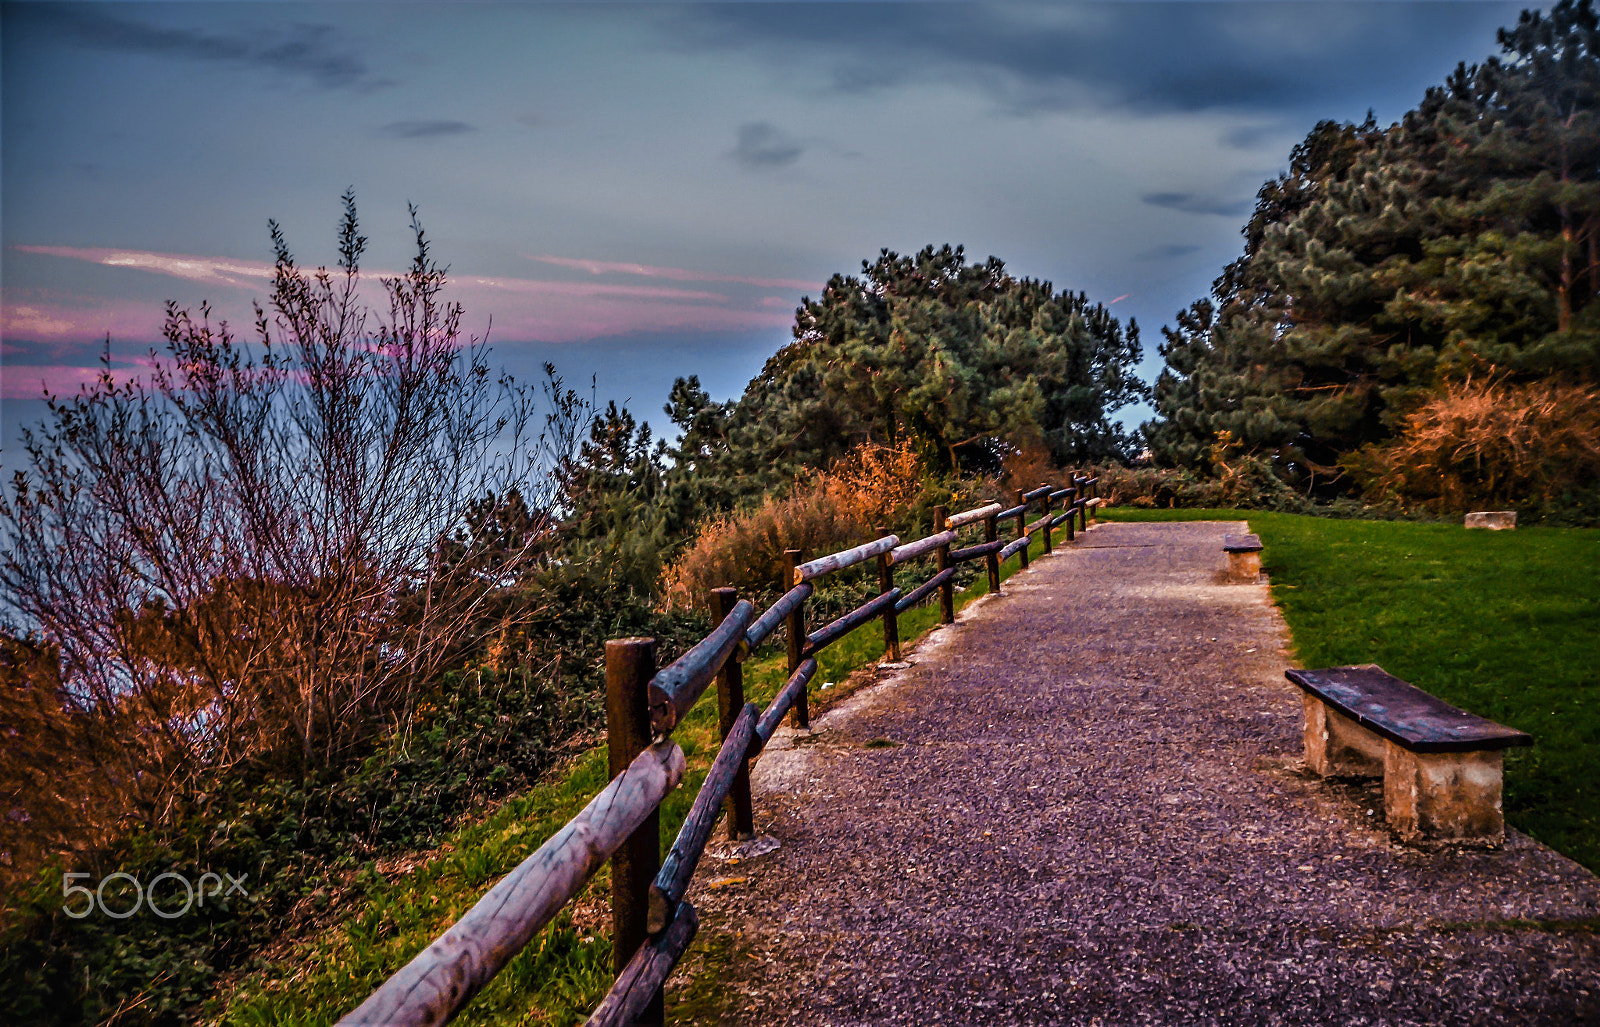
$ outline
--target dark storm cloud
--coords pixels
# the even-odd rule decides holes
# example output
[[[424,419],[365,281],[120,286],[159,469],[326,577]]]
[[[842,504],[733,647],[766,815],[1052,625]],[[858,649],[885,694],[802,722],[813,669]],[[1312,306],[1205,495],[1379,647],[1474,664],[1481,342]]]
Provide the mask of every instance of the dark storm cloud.
[[[1494,29],[1516,23],[1515,5],[1414,3],[1215,3],[1151,3],[1017,6],[985,4],[711,4],[685,10],[670,24],[676,43],[684,48],[755,52],[790,76],[822,69],[830,88],[855,93],[914,82],[958,82],[982,91],[1012,113],[1027,113],[1108,105],[1143,113],[1223,110],[1277,112],[1319,107],[1333,116],[1352,116],[1342,109],[1383,86],[1421,89],[1443,77],[1459,59],[1479,60],[1495,52]]]
[[[472,125],[458,120],[402,120],[384,125],[380,130],[383,134],[404,139],[416,139],[467,134],[478,130]]]
[[[1253,204],[1248,200],[1229,201],[1185,192],[1159,192],[1141,195],[1141,202],[1161,208],[1177,210],[1185,213],[1202,214],[1230,217],[1238,217],[1250,212]]]
[[[733,158],[747,168],[756,169],[786,166],[796,161],[804,151],[803,145],[770,123],[764,122],[754,122],[742,125],[738,131],[736,147],[732,153]]]
[[[103,50],[237,64],[305,78],[322,87],[367,90],[389,83],[373,74],[353,44],[330,25],[298,24],[247,35],[209,32],[193,29],[162,26],[106,13],[101,7],[28,5],[12,12],[34,20],[38,25],[81,45]]]

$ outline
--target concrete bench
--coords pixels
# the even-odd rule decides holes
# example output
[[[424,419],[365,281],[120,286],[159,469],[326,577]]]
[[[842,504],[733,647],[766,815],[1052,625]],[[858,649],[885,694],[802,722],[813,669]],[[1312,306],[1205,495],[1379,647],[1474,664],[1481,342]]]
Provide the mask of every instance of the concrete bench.
[[[1502,809],[1503,749],[1533,744],[1530,736],[1461,710],[1389,674],[1374,664],[1310,670],[1288,670],[1285,675],[1303,690],[1305,761],[1323,777],[1383,777],[1386,820],[1402,839],[1411,842],[1444,842],[1498,845],[1505,837]]]
[[[1228,565],[1227,580],[1236,583],[1257,583],[1260,577],[1260,556],[1263,546],[1258,536],[1254,534],[1227,534],[1224,538],[1224,550],[1228,555]]]

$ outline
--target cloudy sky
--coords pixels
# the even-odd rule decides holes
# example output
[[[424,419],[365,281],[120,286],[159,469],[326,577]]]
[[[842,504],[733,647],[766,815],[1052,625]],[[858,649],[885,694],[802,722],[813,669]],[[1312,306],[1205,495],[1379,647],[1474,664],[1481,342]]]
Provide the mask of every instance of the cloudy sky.
[[[1319,120],[1397,119],[1456,66],[1495,54],[1494,29],[1516,22],[1518,4],[1381,2],[996,4],[894,3],[535,4],[529,3],[4,3],[0,56],[0,392],[5,464],[15,466],[16,425],[41,416],[40,387],[69,392],[93,374],[108,332],[116,371],[136,375],[159,338],[165,301],[212,308],[243,326],[269,282],[268,219],[277,219],[303,265],[332,264],[340,193],[355,188],[373,271],[403,268],[410,254],[407,203],[414,203],[475,333],[489,331],[497,361],[524,375],[544,361],[656,422],[673,376],[698,373],[715,397],[734,396],[787,337],[796,304],[884,248],[905,252],[948,242],[1138,318],[1152,378],[1160,332],[1240,250],[1239,230],[1261,183],[1284,168],[1290,148]]]

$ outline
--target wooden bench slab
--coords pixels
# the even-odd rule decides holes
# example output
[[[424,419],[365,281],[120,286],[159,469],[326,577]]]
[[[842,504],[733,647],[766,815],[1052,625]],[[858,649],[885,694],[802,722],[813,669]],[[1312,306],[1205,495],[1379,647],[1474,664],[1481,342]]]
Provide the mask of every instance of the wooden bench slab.
[[[1224,551],[1230,553],[1261,552],[1263,546],[1258,536],[1253,534],[1228,534],[1224,536]]]
[[[1534,740],[1528,735],[1457,708],[1388,673],[1374,664],[1307,670],[1286,670],[1287,678],[1361,726],[1412,751],[1426,753],[1479,751],[1531,745]]]

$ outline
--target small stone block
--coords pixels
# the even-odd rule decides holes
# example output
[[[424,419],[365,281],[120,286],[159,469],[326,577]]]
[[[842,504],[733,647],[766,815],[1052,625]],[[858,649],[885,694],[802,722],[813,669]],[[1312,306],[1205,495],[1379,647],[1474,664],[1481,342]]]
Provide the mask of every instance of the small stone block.
[[[1389,740],[1384,761],[1385,812],[1389,823],[1402,840],[1412,843],[1448,843],[1499,846],[1504,840],[1504,824],[1502,806],[1503,750],[1441,753],[1415,753]]]
[[[1311,694],[1303,694],[1305,758],[1311,769],[1322,777],[1374,778],[1385,774],[1387,741],[1339,713]]]
[[[1227,578],[1230,583],[1241,583],[1256,584],[1260,578],[1260,554],[1257,550],[1245,552],[1229,552]]]
[[[1488,511],[1470,512],[1465,515],[1464,526],[1469,529],[1510,530],[1516,527],[1517,512],[1512,511]]]

